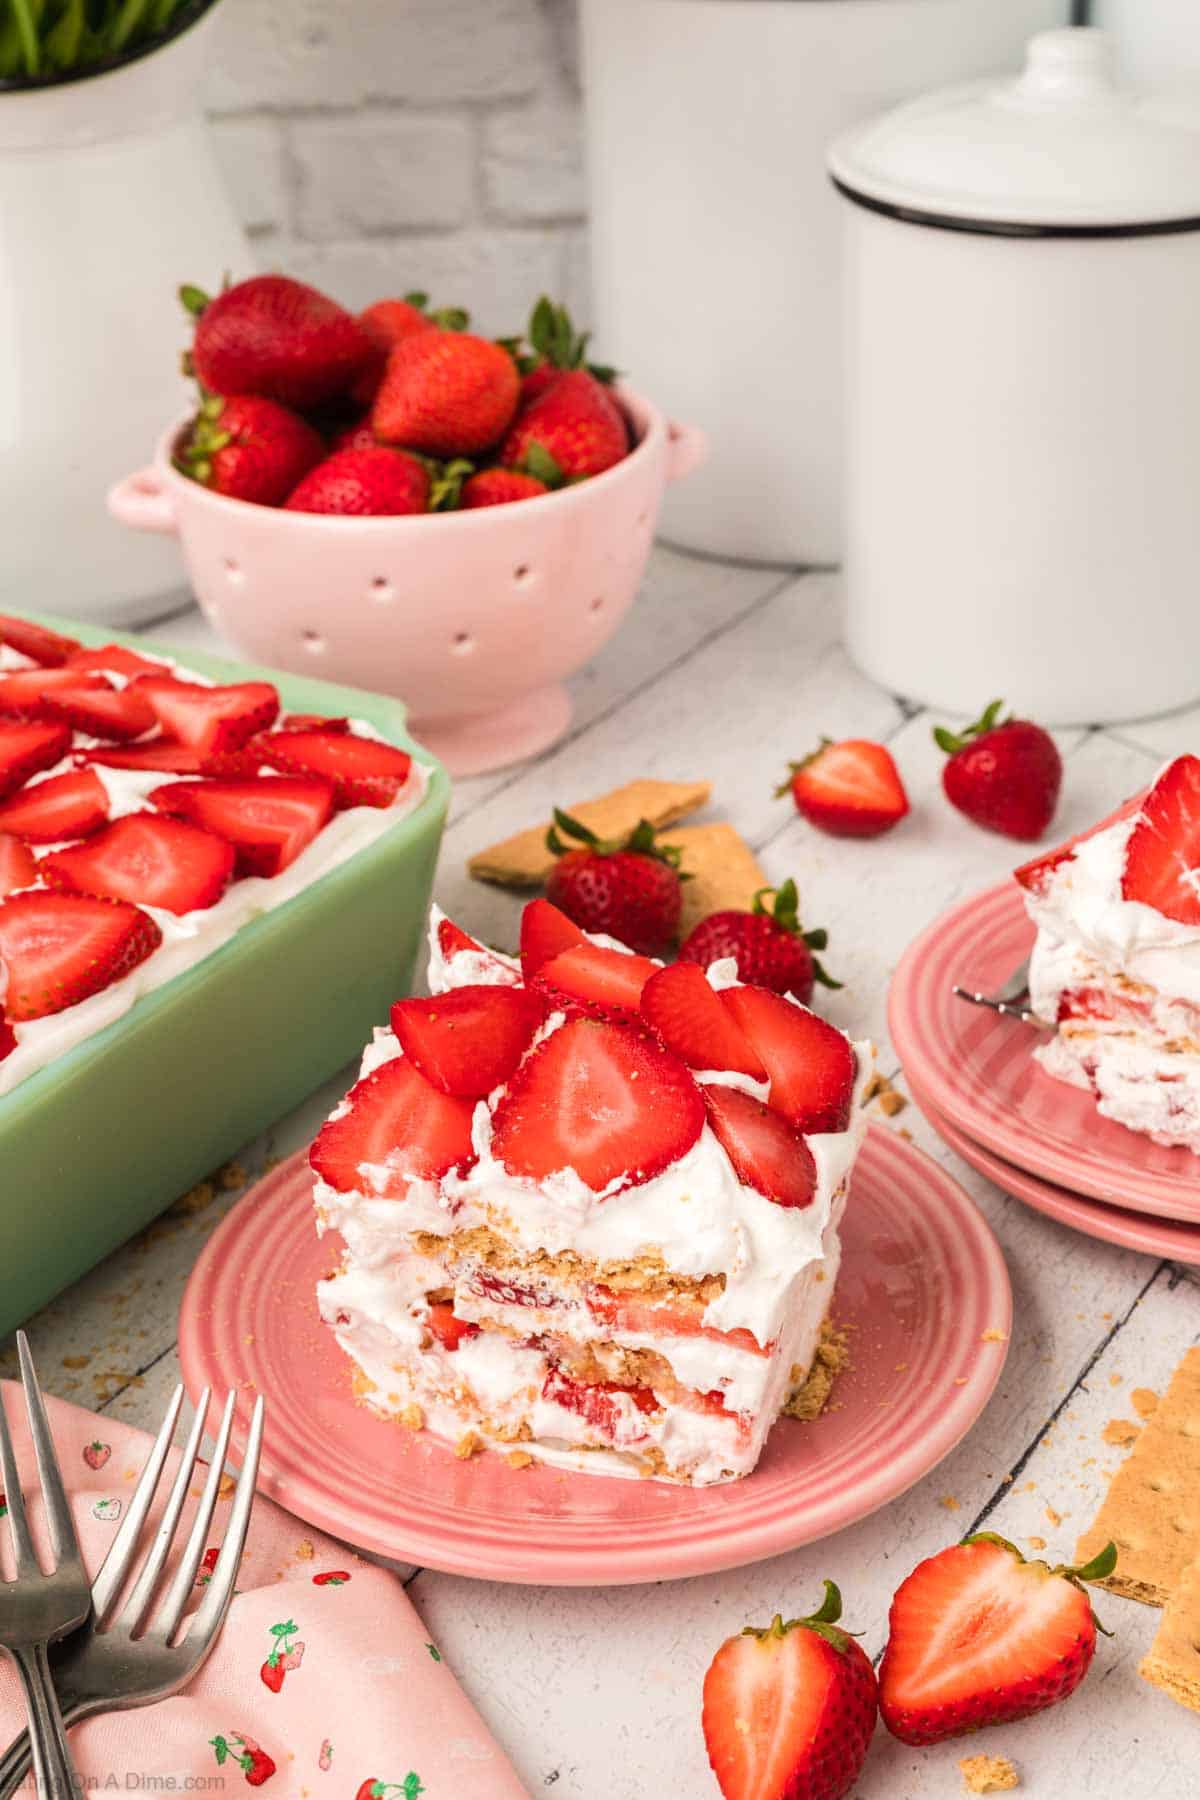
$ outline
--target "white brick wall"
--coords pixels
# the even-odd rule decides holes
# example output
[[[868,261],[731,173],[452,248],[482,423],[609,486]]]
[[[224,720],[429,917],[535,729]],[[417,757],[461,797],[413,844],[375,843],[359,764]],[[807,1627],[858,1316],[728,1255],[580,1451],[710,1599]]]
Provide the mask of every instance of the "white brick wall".
[[[588,315],[585,200],[573,0],[282,0],[221,0],[207,97],[221,163],[262,265],[296,272],[352,306],[420,286],[440,304],[463,304],[485,332],[514,331],[542,290],[565,298],[583,323]]]

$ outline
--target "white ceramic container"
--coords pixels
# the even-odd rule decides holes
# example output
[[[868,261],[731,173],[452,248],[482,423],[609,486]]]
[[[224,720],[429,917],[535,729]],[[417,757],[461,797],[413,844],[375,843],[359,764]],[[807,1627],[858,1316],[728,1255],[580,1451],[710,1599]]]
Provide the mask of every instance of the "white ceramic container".
[[[185,403],[179,358],[189,336],[176,291],[181,280],[212,286],[251,271],[246,241],[225,194],[198,105],[210,12],[171,41],[108,72],[0,94],[0,544],[0,609],[40,608],[113,624],[137,623],[164,611],[164,596],[181,587],[181,569],[173,545],[131,535],[107,514],[104,495],[115,480],[142,460],[163,422]]]
[[[1088,23],[1109,31],[1115,42],[1119,65],[1125,75],[1139,84],[1163,86],[1187,83],[1200,84],[1200,4],[1195,0],[1090,0]]]
[[[1012,64],[1031,31],[1068,21],[1069,0],[583,0],[581,15],[590,178],[593,315],[598,349],[676,412],[704,426],[713,446],[706,470],[667,499],[662,528],[669,539],[705,551],[763,561],[829,562],[841,554],[841,438],[843,405],[838,346],[841,308],[838,210],[823,171],[831,136],[881,108],[939,83],[966,79]]]
[[[1050,723],[1108,722],[1170,710],[1200,696],[1200,333],[1200,111],[1141,95],[1114,80],[1109,39],[1097,30],[1045,33],[1032,41],[1024,75],[928,97],[849,134],[831,152],[832,175],[847,199],[849,396],[846,623],[849,651],[867,673],[898,694],[957,711],[971,711],[994,694]]]

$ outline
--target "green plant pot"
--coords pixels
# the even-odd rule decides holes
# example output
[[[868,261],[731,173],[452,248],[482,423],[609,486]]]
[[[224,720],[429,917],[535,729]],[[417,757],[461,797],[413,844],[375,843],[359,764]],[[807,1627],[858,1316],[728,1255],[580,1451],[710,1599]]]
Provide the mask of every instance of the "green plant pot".
[[[126,1015],[34,1074],[0,1101],[0,1332],[14,1327],[357,1055],[375,1024],[385,1020],[391,1000],[408,990],[426,918],[449,794],[449,781],[439,764],[407,736],[404,705],[394,699],[189,652],[163,652],[220,681],[272,680],[286,710],[363,718],[429,768],[429,785],[421,805],[380,838],[274,911],[247,924],[225,945],[136,1003]],[[162,646],[50,616],[30,615],[91,645],[117,641],[157,652]]]

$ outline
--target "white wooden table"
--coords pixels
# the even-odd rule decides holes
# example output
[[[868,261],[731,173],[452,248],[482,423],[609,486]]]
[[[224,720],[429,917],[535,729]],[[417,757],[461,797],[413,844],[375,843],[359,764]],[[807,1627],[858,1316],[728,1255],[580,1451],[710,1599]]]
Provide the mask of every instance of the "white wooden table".
[[[1131,1386],[1159,1387],[1200,1329],[1200,1273],[1098,1243],[1039,1217],[965,1167],[910,1107],[893,1120],[959,1178],[996,1230],[1009,1262],[1016,1317],[1007,1365],[993,1399],[966,1441],[927,1479],[880,1514],[817,1546],[723,1575],[631,1589],[561,1590],[494,1585],[422,1571],[409,1575],[409,1594],[533,1794],[552,1789],[556,1800],[701,1800],[715,1793],[698,1727],[701,1677],[718,1643],[745,1623],[806,1610],[828,1574],[843,1587],[849,1621],[873,1654],[882,1644],[890,1592],[918,1559],[984,1523],[1022,1543],[1042,1537],[1050,1557],[1067,1560],[1121,1453],[1101,1441],[1107,1420],[1130,1415]],[[644,596],[618,637],[574,683],[576,713],[568,737],[535,764],[457,784],[435,890],[439,902],[471,930],[493,941],[514,941],[519,901],[466,879],[467,854],[566,805],[639,774],[714,780],[713,816],[727,816],[754,846],[772,879],[798,878],[806,922],[830,928],[829,966],[847,985],[823,1004],[838,1023],[878,1042],[883,1071],[897,1073],[884,1016],[889,972],[916,931],[951,902],[999,878],[1017,861],[1016,847],[971,826],[943,802],[929,716],[878,690],[852,669],[840,645],[835,575],[737,567],[657,549]],[[1139,1680],[1135,1671],[1159,1615],[1103,1595],[1098,1610],[1112,1631],[1083,1690],[1064,1708],[978,1739],[917,1753],[878,1731],[856,1793],[859,1800],[918,1800],[959,1794],[958,1757],[979,1748],[1011,1755],[1031,1800],[1129,1800],[1200,1795],[1200,1720]],[[238,1194],[225,1191],[168,1214],[33,1319],[29,1328],[41,1371],[54,1391],[140,1425],[152,1425],[178,1375],[175,1320],[183,1284],[203,1241]],[[804,754],[821,734],[877,736],[894,749],[913,800],[914,814],[888,838],[867,845],[821,837],[771,794],[789,757]],[[1173,752],[1200,749],[1200,710],[1110,731],[1062,732],[1066,777],[1057,835],[1093,822]],[[347,1071],[242,1155],[247,1178],[304,1143],[349,1079]],[[157,625],[149,635],[183,647],[222,648],[196,612]],[[992,698],[982,640],[977,699]]]

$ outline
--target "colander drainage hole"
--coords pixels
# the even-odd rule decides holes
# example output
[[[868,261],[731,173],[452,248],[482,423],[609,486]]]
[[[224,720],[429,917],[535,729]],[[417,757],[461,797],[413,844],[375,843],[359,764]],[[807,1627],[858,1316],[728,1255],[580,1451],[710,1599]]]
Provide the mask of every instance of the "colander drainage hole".
[[[304,648],[308,653],[314,656],[319,656],[325,653],[327,646],[326,638],[321,634],[312,630],[304,630],[301,635],[301,641]]]
[[[593,598],[590,602],[590,610],[593,614],[597,614],[602,611],[605,605],[605,597],[601,595]]]
[[[375,576],[369,584],[370,597],[376,602],[385,603],[392,601],[395,597],[395,590],[392,583],[385,576]]]
[[[471,634],[465,631],[459,631],[454,634],[451,647],[454,654],[463,655],[473,652],[475,648],[475,641]]]
[[[244,583],[245,575],[239,563],[233,557],[225,557],[223,563],[224,570],[228,581],[232,586],[239,586]]]
[[[520,585],[525,585],[529,580],[532,572],[529,565],[523,563],[516,566],[513,571],[513,579],[515,584]]]

